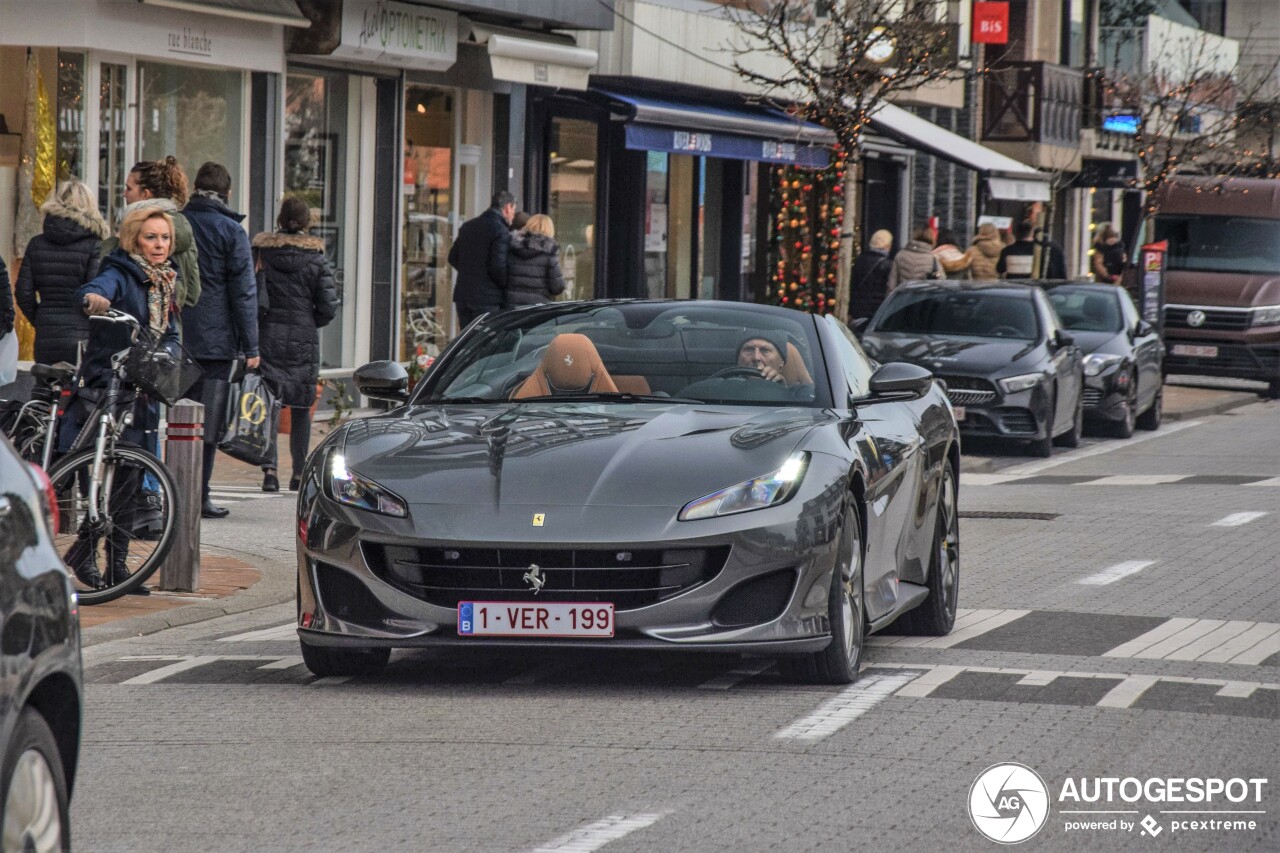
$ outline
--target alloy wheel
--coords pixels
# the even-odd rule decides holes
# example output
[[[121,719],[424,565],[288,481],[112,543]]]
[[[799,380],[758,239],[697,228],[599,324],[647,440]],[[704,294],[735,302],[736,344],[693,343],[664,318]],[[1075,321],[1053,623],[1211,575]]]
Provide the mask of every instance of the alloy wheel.
[[[958,503],[956,497],[954,476],[948,472],[942,479],[939,511],[942,534],[939,538],[939,549],[938,558],[941,571],[940,587],[943,609],[954,616],[958,600],[959,558]]]
[[[13,769],[5,802],[2,846],[4,850],[35,851],[58,851],[62,849],[63,830],[57,785],[53,773],[42,751],[30,747],[21,754]]]
[[[846,654],[855,672],[860,661],[865,630],[863,604],[861,592],[861,563],[862,557],[861,532],[858,525],[854,523],[846,526],[849,528],[845,545],[847,556],[841,567],[841,617]]]

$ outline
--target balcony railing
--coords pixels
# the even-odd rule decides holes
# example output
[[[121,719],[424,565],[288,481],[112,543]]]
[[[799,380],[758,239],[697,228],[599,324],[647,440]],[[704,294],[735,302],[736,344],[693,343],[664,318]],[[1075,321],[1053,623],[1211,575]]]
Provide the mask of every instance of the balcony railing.
[[[1080,70],[1043,62],[1003,62],[991,69],[984,78],[983,140],[1010,142],[1030,142],[1071,147],[1078,147],[1083,107],[1084,75]]]

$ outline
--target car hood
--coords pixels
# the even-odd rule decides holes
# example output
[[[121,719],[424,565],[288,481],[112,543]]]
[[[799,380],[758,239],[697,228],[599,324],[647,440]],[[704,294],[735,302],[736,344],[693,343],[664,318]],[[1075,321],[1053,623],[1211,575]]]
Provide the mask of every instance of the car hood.
[[[340,438],[348,467],[394,491],[411,504],[579,506],[635,506],[678,505],[778,468],[813,427],[837,420],[828,409],[773,409],[685,404],[526,403],[493,405],[418,406],[348,424]]]
[[[1096,352],[1123,354],[1127,351],[1127,347],[1120,345],[1124,334],[1111,331],[1081,331],[1069,330],[1069,334],[1073,337],[1082,354],[1087,355]]]
[[[1272,274],[1256,274],[1222,273],[1171,270],[1166,275],[1165,303],[1243,308],[1258,306],[1280,304],[1280,276]]]
[[[877,332],[864,335],[863,343],[869,353],[881,363],[900,361],[916,364],[942,375],[953,373],[989,376],[1009,372],[1012,367],[1037,360],[1031,356],[1039,349],[1034,342],[978,338],[956,338],[914,334]]]

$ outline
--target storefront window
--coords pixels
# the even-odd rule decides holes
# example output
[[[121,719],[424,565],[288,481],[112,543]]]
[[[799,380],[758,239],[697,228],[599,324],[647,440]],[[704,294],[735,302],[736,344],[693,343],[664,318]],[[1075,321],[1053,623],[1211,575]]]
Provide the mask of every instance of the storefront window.
[[[138,62],[139,98],[140,160],[157,160],[169,155],[174,155],[192,180],[200,166],[207,161],[218,162],[227,168],[234,180],[241,171],[243,73],[193,66],[177,66],[147,62]]]
[[[335,281],[340,307],[334,320],[320,331],[322,368],[343,367],[345,287],[348,281],[345,246],[348,229],[346,182],[348,103],[347,75],[341,74],[293,72],[287,74],[284,113],[285,149],[284,188],[286,194],[304,198],[311,209],[312,223],[311,234],[325,240],[326,254],[335,271]]]
[[[73,179],[82,180],[86,174],[85,165],[86,150],[85,135],[85,58],[83,54],[59,51],[58,58],[57,103],[57,177],[59,182]]]
[[[652,298],[663,298],[666,294],[668,219],[667,186],[668,154],[651,151],[647,153],[644,264],[647,297]]]
[[[447,259],[453,238],[450,216],[453,202],[454,95],[449,92],[411,84],[406,90],[405,135],[402,194],[404,211],[400,359],[410,359],[419,355],[434,356],[446,345],[452,317],[452,274]]]
[[[595,297],[594,265],[594,233],[596,217],[597,125],[591,121],[556,117],[551,120],[549,147],[549,203],[547,212],[554,222],[557,240],[561,248],[561,264],[566,284],[564,299],[590,299]]]
[[[126,80],[127,68],[123,65],[103,63],[101,67],[99,99],[100,112],[98,189],[100,209],[107,221],[114,226],[117,222],[118,213],[124,203],[123,196],[127,172],[130,167],[126,160]]]

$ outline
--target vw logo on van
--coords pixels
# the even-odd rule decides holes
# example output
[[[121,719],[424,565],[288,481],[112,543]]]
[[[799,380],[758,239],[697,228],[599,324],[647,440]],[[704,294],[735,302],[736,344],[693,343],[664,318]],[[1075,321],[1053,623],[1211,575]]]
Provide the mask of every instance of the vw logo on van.
[[[1205,322],[1207,318],[1205,312],[1197,309],[1188,313],[1186,320],[1188,326],[1195,328],[1202,326]]]

